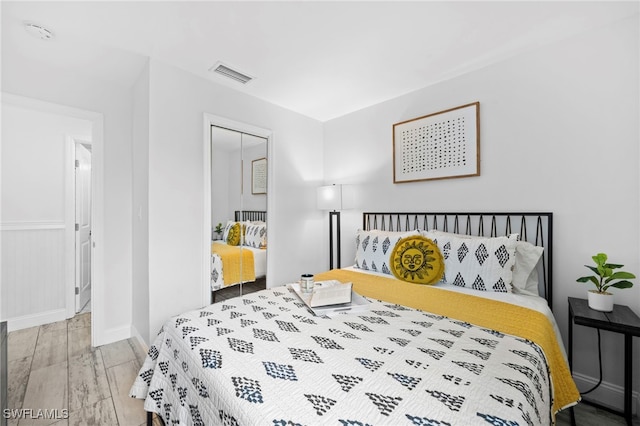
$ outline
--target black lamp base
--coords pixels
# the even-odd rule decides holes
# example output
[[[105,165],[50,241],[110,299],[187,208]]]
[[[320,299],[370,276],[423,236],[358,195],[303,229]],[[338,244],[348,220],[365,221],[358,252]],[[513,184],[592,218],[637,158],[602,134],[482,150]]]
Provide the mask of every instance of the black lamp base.
[[[330,269],[334,269],[334,245],[336,250],[336,268],[340,269],[340,257],[341,259],[340,250],[340,212],[336,211],[331,211],[329,214],[329,234],[330,248],[329,255]],[[335,245],[334,242],[334,220],[336,225],[335,232]]]

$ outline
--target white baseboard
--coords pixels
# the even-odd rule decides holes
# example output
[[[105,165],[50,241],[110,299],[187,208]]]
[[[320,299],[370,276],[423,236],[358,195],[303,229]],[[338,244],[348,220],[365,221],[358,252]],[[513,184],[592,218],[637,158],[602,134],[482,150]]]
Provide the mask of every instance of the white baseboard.
[[[7,319],[7,331],[10,332],[27,328],[51,323],[68,319],[67,318],[67,313],[65,308],[58,309],[17,317]]]
[[[131,326],[131,336],[136,338],[138,341],[141,347],[144,351],[145,353],[148,352],[149,348],[147,344],[135,326]]]
[[[100,346],[126,339],[132,337],[131,332],[131,326],[123,326],[121,327],[108,329],[103,332],[99,337],[97,344],[97,346]]]
[[[587,400],[595,402],[618,411],[623,411],[624,407],[624,387],[603,381],[598,388],[583,397]],[[599,381],[595,378],[574,372],[573,375],[574,380],[579,390],[584,391],[589,390]],[[640,393],[636,391],[632,391],[632,411],[635,416],[640,412]]]

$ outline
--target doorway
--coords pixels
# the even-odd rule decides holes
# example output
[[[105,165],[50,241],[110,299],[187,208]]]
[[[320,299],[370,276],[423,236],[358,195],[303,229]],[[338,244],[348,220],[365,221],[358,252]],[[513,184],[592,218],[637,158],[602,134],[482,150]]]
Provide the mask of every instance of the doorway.
[[[91,144],[86,141],[74,140],[75,162],[74,160],[75,236],[75,313],[86,312],[90,311],[91,287],[91,175]]]
[[[63,320],[75,316],[75,214],[73,165],[75,161],[73,138],[91,142],[91,270],[91,346],[98,346],[105,341],[105,310],[102,304],[104,291],[104,251],[101,245],[104,227],[104,170],[104,121],[103,114],[17,95],[2,93],[3,119],[10,113],[22,117],[12,121],[13,145],[9,145],[10,139],[3,140],[3,162],[8,158],[5,149],[10,146],[18,153],[26,147],[40,153],[36,176],[46,176],[46,185],[36,185],[34,180],[9,179],[5,182],[31,183],[28,189],[8,193],[3,186],[3,201],[12,196],[22,201],[3,204],[3,220],[11,223],[3,222],[3,237],[8,234],[13,238],[3,238],[3,248],[9,243],[27,248],[35,246],[28,237],[36,239],[39,249],[36,269],[28,262],[10,262],[11,268],[3,268],[3,274],[11,273],[22,278],[3,281],[3,293],[0,318],[8,321],[9,331],[22,329]],[[11,170],[21,176],[28,171],[33,175],[32,155],[17,155]],[[25,202],[32,202],[33,208],[13,209],[8,216],[4,206],[23,206]],[[18,252],[12,245],[2,255]],[[18,259],[33,261],[33,256],[23,256]],[[3,125],[3,137],[10,127]],[[3,168],[3,176],[9,171]],[[25,301],[20,303],[9,301]]]

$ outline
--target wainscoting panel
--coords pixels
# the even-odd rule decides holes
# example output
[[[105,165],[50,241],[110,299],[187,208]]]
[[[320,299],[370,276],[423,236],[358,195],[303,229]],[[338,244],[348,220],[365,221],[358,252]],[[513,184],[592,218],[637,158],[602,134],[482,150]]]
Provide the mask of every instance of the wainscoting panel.
[[[4,319],[8,320],[11,330],[11,320],[23,317],[36,317],[46,312],[57,311],[65,308],[65,223],[21,223],[3,223],[1,228],[2,245],[1,250],[2,272],[1,270],[2,288],[1,300]]]

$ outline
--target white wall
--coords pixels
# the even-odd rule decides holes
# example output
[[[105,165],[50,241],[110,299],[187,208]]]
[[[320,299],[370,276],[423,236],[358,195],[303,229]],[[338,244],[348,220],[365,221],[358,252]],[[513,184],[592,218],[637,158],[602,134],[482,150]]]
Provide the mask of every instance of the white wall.
[[[18,99],[9,99],[5,96],[2,106],[2,188],[1,192],[2,220],[2,305],[3,319],[8,321],[9,330],[37,325],[65,318],[67,313],[65,297],[74,278],[66,267],[73,253],[65,253],[65,240],[67,229],[65,204],[66,180],[71,162],[67,152],[71,136],[91,141],[92,126],[90,121],[35,109],[31,106],[21,105]]]
[[[354,231],[361,224],[361,211],[550,211],[554,213],[554,313],[566,340],[567,336],[567,296],[586,297],[587,286],[574,281],[589,272],[583,265],[591,262],[591,256],[600,251],[608,253],[611,261],[622,264],[640,276],[639,219],[640,212],[639,157],[639,33],[637,17],[551,46],[547,46],[512,59],[325,123],[325,182],[353,184],[358,196],[358,210],[343,212],[343,265],[352,264],[355,254]],[[475,101],[480,101],[481,176],[393,185],[392,158],[392,124]],[[575,327],[575,372],[597,379],[597,344],[594,329]],[[605,381],[622,386],[622,337],[611,333],[603,333]],[[640,284],[639,280],[632,289],[615,291],[617,303],[628,305],[640,315]],[[640,357],[635,357],[634,390],[640,390]],[[618,391],[613,402],[604,396],[605,403],[621,404]],[[640,348],[635,338],[635,355]]]
[[[242,177],[242,210],[266,210],[267,204],[267,194],[252,194],[252,162],[257,159],[266,158],[267,156],[267,143],[262,143],[252,147],[243,148],[242,153],[243,160]]]
[[[219,223],[225,224],[229,220],[234,220],[236,210],[258,210],[263,211],[267,209],[267,194],[252,194],[251,189],[252,160],[267,157],[267,142],[256,146],[233,150],[224,150],[213,147],[212,156],[212,210],[213,226]],[[238,137],[238,146],[240,142]]]
[[[65,222],[65,159],[67,136],[75,136],[91,140],[91,122],[58,114],[39,111],[26,107],[10,105],[5,102],[2,107],[2,222]]]
[[[102,224],[102,229],[94,228],[93,238],[96,244],[93,257],[99,264],[95,271],[103,282],[98,287],[94,281],[92,315],[94,344],[99,345],[129,337],[131,330],[132,255],[131,208],[132,191],[131,174],[132,97],[130,88],[118,86],[112,83],[98,80],[85,76],[80,71],[71,73],[65,70],[48,67],[38,62],[22,57],[15,57],[10,61],[2,61],[2,92],[102,114],[105,128],[98,129],[100,140],[93,134],[93,163],[94,181],[100,189],[99,193],[94,192],[93,208]]]
[[[233,192],[234,187],[230,183],[232,174],[238,169],[236,157],[233,153],[222,149],[216,149],[214,145],[212,149],[211,182],[212,192],[211,196],[212,220],[212,228],[215,228],[217,224],[221,223],[224,229],[226,222],[233,219],[233,212],[236,205],[235,201],[239,192],[238,186]]]
[[[170,316],[202,306],[202,289],[207,277],[203,277],[202,235],[211,231],[204,228],[203,114],[207,113],[271,130],[274,135],[270,164],[273,169],[273,184],[276,190],[269,194],[274,207],[269,213],[268,285],[280,285],[292,280],[304,271],[320,271],[322,260],[317,257],[313,242],[321,238],[321,215],[315,204],[315,189],[321,179],[321,167],[311,168],[309,164],[322,165],[322,124],[316,121],[152,60],[150,70],[149,173],[149,287],[150,335],[154,335]],[[306,251],[311,254],[301,258],[299,254]],[[134,200],[134,210],[138,209],[137,200]]]

